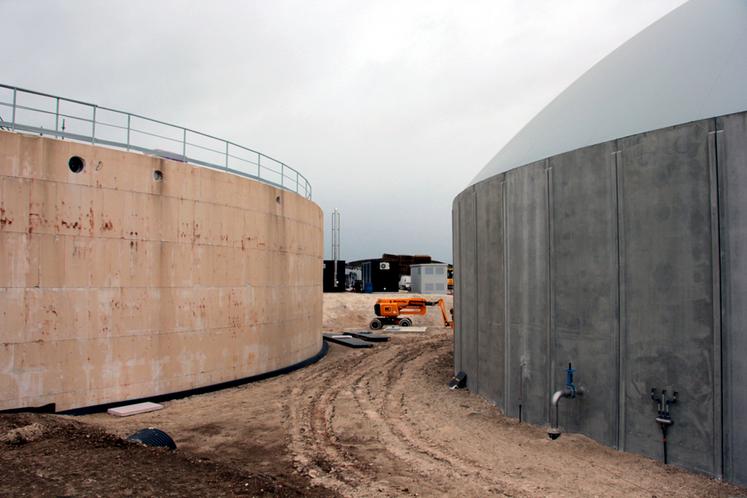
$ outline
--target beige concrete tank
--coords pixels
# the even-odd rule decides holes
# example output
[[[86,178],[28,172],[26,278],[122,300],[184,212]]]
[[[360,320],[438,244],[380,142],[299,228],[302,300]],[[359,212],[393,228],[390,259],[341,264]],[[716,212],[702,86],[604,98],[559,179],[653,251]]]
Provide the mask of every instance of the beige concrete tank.
[[[244,177],[156,157],[54,139],[0,131],[0,410],[55,403],[58,411],[185,390],[238,379],[286,367],[316,355],[321,348],[323,218],[319,206],[303,197]]]

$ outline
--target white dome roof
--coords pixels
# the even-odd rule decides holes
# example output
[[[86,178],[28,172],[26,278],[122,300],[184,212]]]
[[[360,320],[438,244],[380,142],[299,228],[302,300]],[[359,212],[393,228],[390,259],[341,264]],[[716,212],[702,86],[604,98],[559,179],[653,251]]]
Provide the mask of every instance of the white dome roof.
[[[681,123],[747,110],[747,0],[692,0],[668,14],[632,38],[595,65],[552,101],[509,141],[471,182],[475,183],[501,172],[561,153],[610,140]]]

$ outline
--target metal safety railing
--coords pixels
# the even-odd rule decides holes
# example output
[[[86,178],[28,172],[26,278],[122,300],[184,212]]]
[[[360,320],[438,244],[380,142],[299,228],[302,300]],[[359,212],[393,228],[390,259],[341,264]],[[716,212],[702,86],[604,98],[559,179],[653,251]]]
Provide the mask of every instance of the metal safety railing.
[[[306,199],[311,199],[312,190],[309,182],[299,171],[271,157],[249,148],[206,134],[139,115],[62,97],[0,84],[0,130],[26,132],[151,154],[165,158],[225,171],[250,178],[303,195]]]

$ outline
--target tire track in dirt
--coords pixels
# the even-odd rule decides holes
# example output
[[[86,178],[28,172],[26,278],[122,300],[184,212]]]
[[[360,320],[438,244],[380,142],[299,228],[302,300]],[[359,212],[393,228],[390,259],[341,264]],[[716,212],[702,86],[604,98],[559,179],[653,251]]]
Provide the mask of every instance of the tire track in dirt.
[[[353,396],[359,412],[365,417],[378,442],[381,451],[386,453],[389,467],[397,476],[393,478],[386,476],[376,482],[377,490],[391,489],[394,494],[399,494],[417,486],[423,494],[431,495],[443,493],[446,478],[442,468],[433,464],[420,450],[409,445],[394,434],[391,429],[391,421],[387,419],[387,415],[381,408],[381,404],[373,392],[382,393],[386,388],[381,381],[403,361],[412,356],[402,345],[393,345],[386,350],[385,354],[379,355],[374,363],[370,364],[366,375],[360,377],[353,387]]]
[[[521,495],[520,491],[503,480],[491,475],[492,469],[485,467],[475,460],[470,459],[448,448],[439,445],[416,429],[420,421],[412,421],[408,414],[406,395],[417,384],[414,378],[421,373],[426,363],[435,359],[444,348],[448,346],[448,342],[442,337],[418,344],[418,349],[403,355],[396,369],[391,370],[383,393],[382,408],[387,420],[391,421],[391,431],[407,445],[431,459],[437,465],[441,467],[441,472],[450,474],[451,480],[467,478],[470,485],[479,494],[509,494],[513,496]]]
[[[358,451],[340,441],[352,439],[350,434],[338,433],[335,427],[338,399],[341,394],[348,393],[355,399],[355,391],[370,377],[392,360],[393,350],[385,347],[331,363],[323,369],[302,376],[292,391],[286,405],[291,450],[298,471],[307,474],[320,484],[336,490],[345,495],[365,496],[370,493],[401,495],[403,488],[380,478],[372,468],[372,462]],[[380,431],[368,431],[369,440],[376,441],[375,453],[386,453],[388,458],[398,458],[395,452],[381,442]],[[362,408],[357,412],[363,415],[366,410]]]
[[[408,489],[408,483],[417,483],[421,491],[425,482],[431,494],[440,494],[453,487],[454,480],[459,480],[470,493],[478,495],[510,493],[514,495],[521,494],[519,490],[510,486],[505,481],[490,476],[491,469],[483,467],[476,461],[460,457],[410,428],[405,403],[405,394],[415,374],[421,374],[425,364],[435,359],[448,345],[448,338],[419,338],[415,341],[394,341],[385,347],[372,351],[355,366],[357,373],[350,382],[350,388],[357,406],[357,411],[368,420],[370,428],[378,443],[377,452],[386,453],[391,467],[397,469],[397,483],[392,483],[384,477],[371,475],[371,463],[357,457],[361,452],[353,450],[340,452],[350,459],[364,475],[359,477],[357,494],[363,494],[363,483],[380,492],[389,491],[397,495]],[[346,439],[347,434],[336,434],[332,417],[333,413],[327,408],[326,425],[328,433],[322,435],[328,441]],[[328,399],[334,403],[337,397]]]
[[[449,477],[448,472],[444,473],[443,467],[433,462],[431,457],[421,449],[413,446],[395,434],[392,430],[392,425],[386,412],[382,408],[382,401],[373,393],[382,391],[387,388],[379,385],[380,377],[379,373],[390,372],[400,364],[415,355],[406,353],[401,347],[394,347],[389,350],[385,360],[376,364],[377,371],[360,378],[353,389],[354,398],[359,407],[361,413],[365,415],[376,432],[381,445],[391,457],[400,461],[396,466],[401,469],[407,469],[407,474],[403,477],[424,482],[430,482],[434,492],[443,488],[444,480]]]
[[[394,343],[368,351],[363,355],[355,355],[330,364],[321,369],[300,375],[286,405],[291,452],[298,471],[307,474],[318,483],[336,490],[345,495],[391,494],[400,495],[408,490],[408,482],[430,483],[431,491],[436,494],[448,488],[449,481],[460,476],[462,471],[454,472],[452,462],[430,450],[427,446],[402,436],[398,421],[391,420],[392,412],[387,406],[387,396],[383,396],[402,375],[404,368],[427,349],[433,349],[436,344],[406,342]],[[394,479],[372,469],[372,463],[364,452],[340,443],[351,438],[350,434],[338,433],[335,422],[339,395],[349,391],[356,405],[356,410],[367,422],[366,436],[375,442],[375,451],[398,475]],[[401,410],[393,416],[402,417]],[[474,493],[485,489],[474,488]]]
[[[339,375],[339,371],[351,366],[355,362],[355,358],[346,358],[339,362],[327,364],[322,369],[300,375],[285,405],[288,430],[290,437],[290,449],[297,471],[308,475],[320,484],[348,495],[352,492],[358,480],[364,477],[356,468],[353,457],[346,452],[338,443],[331,428],[331,421],[334,416],[334,401],[349,379]]]

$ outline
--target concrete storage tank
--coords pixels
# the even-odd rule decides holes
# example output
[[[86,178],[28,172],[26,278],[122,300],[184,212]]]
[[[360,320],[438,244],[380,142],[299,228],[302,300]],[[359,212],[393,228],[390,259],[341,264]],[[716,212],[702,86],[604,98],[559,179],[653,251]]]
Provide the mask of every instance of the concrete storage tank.
[[[668,14],[599,62],[532,119],[485,167],[453,203],[455,282],[455,371],[466,371],[469,388],[496,403],[506,414],[544,425],[554,418],[552,395],[558,391],[560,429],[580,432],[612,447],[661,459],[663,450],[657,405],[651,398],[651,388],[679,393],[669,412],[674,423],[668,430],[668,462],[747,485],[747,354],[747,112],[747,2],[740,0],[694,0]],[[574,385],[584,387],[584,394],[573,399],[563,398],[569,362],[575,370]]]
[[[54,404],[58,411],[149,397],[227,383],[293,366],[316,357],[321,351],[321,311],[322,211],[310,199],[310,186],[299,172],[262,154],[199,133],[129,114],[9,87],[0,87],[1,128],[0,133],[0,410]]]

